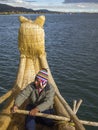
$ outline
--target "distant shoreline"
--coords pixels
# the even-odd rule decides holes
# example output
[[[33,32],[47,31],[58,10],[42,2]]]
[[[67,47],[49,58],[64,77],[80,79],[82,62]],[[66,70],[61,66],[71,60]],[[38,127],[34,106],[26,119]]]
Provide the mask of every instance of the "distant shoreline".
[[[55,13],[51,12],[0,12],[0,15],[4,15],[17,14],[65,14],[65,12],[53,12]]]
[[[18,14],[98,14],[97,12],[0,12],[0,15],[5,15]]]

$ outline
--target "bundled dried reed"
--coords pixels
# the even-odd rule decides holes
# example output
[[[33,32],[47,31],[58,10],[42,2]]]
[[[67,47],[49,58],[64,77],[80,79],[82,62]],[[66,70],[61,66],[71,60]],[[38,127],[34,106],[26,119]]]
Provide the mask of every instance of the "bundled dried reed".
[[[25,23],[25,17],[24,19],[24,23],[22,19],[22,23],[19,30],[19,49],[21,54],[26,56],[27,57],[34,58],[35,56],[37,57],[42,54],[45,53],[45,40],[44,36],[45,38],[44,29],[42,28],[43,26],[45,21],[45,17],[43,16],[38,17],[35,21],[30,22],[32,21],[31,20],[27,20],[27,18]],[[21,18],[23,19],[23,17],[21,17],[20,16],[20,20],[21,22]]]

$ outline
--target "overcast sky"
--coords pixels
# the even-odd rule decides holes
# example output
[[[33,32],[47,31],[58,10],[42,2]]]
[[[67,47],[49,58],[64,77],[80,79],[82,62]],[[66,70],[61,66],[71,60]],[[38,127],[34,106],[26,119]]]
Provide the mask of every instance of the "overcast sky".
[[[64,3],[81,3],[79,2],[84,3],[98,3],[98,0],[64,0]]]
[[[40,9],[45,9],[57,11],[62,11],[67,12],[71,11],[78,12],[84,11],[91,12],[98,12],[98,0],[0,0],[0,3],[4,4],[8,4],[8,5],[21,7],[30,8],[35,10]]]

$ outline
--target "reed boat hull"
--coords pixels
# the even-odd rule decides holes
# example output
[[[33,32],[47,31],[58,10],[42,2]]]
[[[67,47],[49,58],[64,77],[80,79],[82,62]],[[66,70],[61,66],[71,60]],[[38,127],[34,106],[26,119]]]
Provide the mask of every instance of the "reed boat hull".
[[[41,68],[47,68],[49,73],[49,81],[55,89],[56,93],[54,101],[55,102],[54,107],[55,111],[57,115],[64,116],[70,118],[71,118],[71,116],[70,112],[65,108],[66,104],[64,107],[64,100],[60,93],[56,84],[52,76],[47,60],[45,49],[45,35],[43,27],[45,20],[45,16],[41,16],[37,17],[34,21],[32,21],[22,16],[21,15],[19,19],[21,24],[19,30],[19,35],[18,37],[19,45],[18,45],[20,53],[20,58],[19,65],[15,82],[12,89],[7,96],[7,93],[5,97],[5,98],[9,98],[8,99],[1,113],[0,114],[0,130],[25,130],[24,125],[25,120],[25,116],[20,114],[20,115],[16,113],[17,114],[12,114],[10,111],[14,103],[14,100],[15,98],[21,90],[25,88],[30,82],[34,81],[34,78],[35,76]],[[46,130],[75,130],[76,128],[70,125],[69,124],[68,122],[64,122],[64,120],[62,124],[59,120],[59,123],[52,128],[47,127],[42,125],[38,125],[36,126],[36,130],[41,130],[39,129]],[[27,100],[21,107],[20,109],[25,109],[25,107],[28,102]],[[84,130],[84,128],[80,123],[80,128],[77,130]],[[75,119],[76,126],[78,124]],[[76,120],[76,117],[72,117],[73,119],[75,118]],[[68,104],[67,105],[69,108]]]

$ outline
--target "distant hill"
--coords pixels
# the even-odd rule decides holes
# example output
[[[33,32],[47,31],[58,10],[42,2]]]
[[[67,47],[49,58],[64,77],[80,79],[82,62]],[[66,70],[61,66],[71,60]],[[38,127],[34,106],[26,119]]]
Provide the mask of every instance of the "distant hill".
[[[11,11],[18,12],[35,12],[35,11],[31,9],[27,9],[23,7],[15,7],[4,4],[0,4],[0,12],[13,12]]]
[[[11,12],[16,13],[21,12],[34,13],[56,13],[53,11],[49,11],[44,9],[42,10],[35,10],[29,9],[22,7],[15,7],[4,4],[0,4],[0,13],[8,12],[11,13]]]

